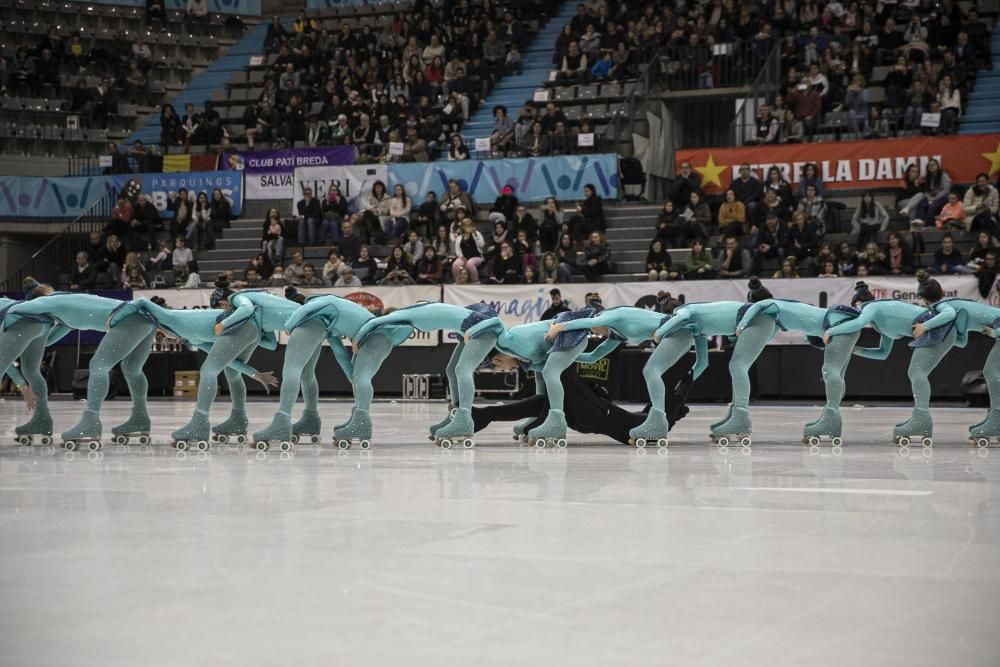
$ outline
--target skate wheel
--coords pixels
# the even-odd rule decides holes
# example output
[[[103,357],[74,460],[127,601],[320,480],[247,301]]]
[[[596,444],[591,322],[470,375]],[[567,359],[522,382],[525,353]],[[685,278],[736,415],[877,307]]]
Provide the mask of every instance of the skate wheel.
[[[256,449],[261,452],[266,451],[269,449],[269,443],[265,441],[261,441],[256,443]]]
[[[902,447],[909,447],[911,441],[909,437],[905,436],[901,436],[897,441],[897,444]]]
[[[547,443],[545,439],[543,438],[537,438],[534,443],[536,448],[543,449],[546,447]]]
[[[112,444],[121,445],[125,445],[128,441],[128,437],[121,435],[113,435],[111,439]]]
[[[367,439],[364,439],[359,442],[359,447],[363,450],[367,450],[371,448],[371,441]]]
[[[561,439],[557,439],[555,443],[557,448],[561,449],[565,449],[567,447],[568,443],[566,439],[564,438],[559,438]]]
[[[96,451],[100,450],[102,446],[101,442],[97,441],[91,441],[88,445],[89,449],[92,451]]]
[[[516,433],[514,433],[512,437],[513,440],[516,441],[520,441],[522,436]]]
[[[930,436],[926,436],[921,439],[921,443],[923,447],[931,447],[933,444],[933,440]]]
[[[989,447],[990,443],[990,438],[980,437],[975,440],[976,445],[981,448],[985,448]]]
[[[657,447],[661,449],[666,449],[669,445],[669,440],[666,438],[661,438],[657,440]]]
[[[818,447],[821,443],[821,439],[817,436],[809,436],[806,443],[812,447]]]
[[[833,447],[841,447],[843,443],[842,437],[836,436],[831,439],[831,443]]]
[[[21,435],[16,437],[16,443],[23,446],[31,445],[31,437],[26,435]]]
[[[643,449],[647,446],[647,442],[645,438],[637,438],[634,443],[637,448]]]
[[[175,446],[179,451],[183,451],[187,450],[188,446],[188,442],[182,440],[180,441],[175,442]]]
[[[727,447],[730,443],[729,438],[724,436],[723,437],[719,437],[716,442],[717,442],[720,447]]]
[[[348,440],[341,439],[336,441],[336,446],[341,450],[348,450],[351,446],[351,442],[352,441]]]
[[[751,437],[747,436],[743,436],[740,441],[740,445],[743,447],[750,447],[752,443],[752,441]]]
[[[292,443],[285,441],[280,443],[279,447],[280,451],[285,452],[291,451]]]
[[[97,450],[93,450],[88,453],[88,461],[93,462],[100,461],[103,457],[103,453]]]
[[[53,440],[52,436],[46,435],[41,436],[39,441],[42,446],[48,446],[52,444]]]
[[[310,442],[313,444],[318,444],[320,441],[320,436],[318,435],[312,435],[310,438]]]
[[[206,441],[199,441],[197,444],[197,449],[203,452],[208,450],[209,448],[209,443]]]
[[[440,441],[440,446],[444,449],[450,449],[452,446],[452,441],[449,439],[445,438]]]
[[[475,444],[474,440],[470,438],[467,438],[462,441],[463,448],[469,449],[473,448]]]
[[[298,444],[300,440],[300,436],[296,434],[293,434],[291,439],[291,443]]]
[[[75,451],[77,448],[77,443],[72,440],[68,440],[63,443],[63,447],[70,451]]]
[[[236,438],[236,442],[240,444],[246,443],[249,439],[247,435],[238,435]]]

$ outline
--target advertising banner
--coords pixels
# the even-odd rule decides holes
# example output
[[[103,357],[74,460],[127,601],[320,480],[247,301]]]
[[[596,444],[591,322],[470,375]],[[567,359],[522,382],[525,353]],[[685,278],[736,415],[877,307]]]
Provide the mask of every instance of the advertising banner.
[[[389,308],[398,308],[422,301],[440,301],[440,287],[434,285],[380,287],[376,286],[356,288],[302,288],[305,294],[336,294],[354,302],[373,312],[381,312]],[[165,299],[171,308],[187,309],[192,308],[208,308],[212,289],[160,289],[156,290],[134,290],[134,298],[160,296]],[[415,331],[404,346],[436,346],[439,342],[438,332],[427,333]],[[284,288],[276,287],[267,290],[276,296],[284,297]],[[278,340],[284,345],[287,341],[287,335],[281,335]]]
[[[211,172],[128,174],[114,176],[118,191],[123,190],[129,181],[134,180],[141,185],[141,192],[145,193],[155,205],[162,218],[169,218],[173,215],[169,208],[170,197],[182,188],[186,189],[193,203],[199,192],[204,192],[211,198],[212,191],[217,188],[221,190],[223,195],[229,200],[233,215],[242,215],[244,183],[243,172],[235,171],[209,171]]]
[[[620,305],[615,283],[571,283],[555,285],[445,285],[443,301],[450,304],[463,306],[483,302],[489,304],[498,311],[501,321],[508,327],[539,321],[543,312],[551,305],[550,291],[554,288],[560,289],[563,299],[572,310],[585,307],[585,294],[595,291],[600,295],[605,306]]]
[[[398,183],[403,185],[408,195],[417,201],[422,201],[428,191],[435,191],[440,196],[446,190],[448,180],[456,178],[478,203],[490,202],[496,198],[504,186],[511,186],[521,202],[539,202],[553,196],[560,200],[583,199],[583,186],[591,183],[602,198],[617,198],[617,157],[613,155],[588,155],[538,158],[471,160],[451,162],[413,163],[392,164],[389,169],[389,189]]]
[[[331,187],[336,186],[348,202],[348,212],[356,213],[370,194],[375,181],[380,181],[388,186],[388,175],[386,165],[353,165],[351,166],[302,167],[295,169],[292,203],[293,209],[302,196],[303,189],[307,187],[311,188],[314,196],[322,201]]]
[[[76,218],[114,187],[113,177],[104,176],[82,177],[32,177],[0,176],[0,216],[25,218],[38,217],[63,218]]]
[[[739,166],[746,162],[762,180],[773,165],[779,167],[790,182],[797,183],[806,164],[815,162],[820,172],[825,190],[876,188],[897,186],[909,164],[917,164],[922,172],[929,159],[936,158],[956,183],[972,183],[978,173],[987,173],[992,181],[1000,170],[1000,134],[990,134],[824,143],[820,152],[814,144],[792,144],[776,146],[733,148],[701,148],[680,150],[675,153],[676,169],[687,160],[700,177],[703,190],[710,194],[724,193],[733,178],[738,177]]]
[[[291,199],[293,192],[293,177],[295,168],[309,166],[324,166],[349,165],[354,163],[356,154],[353,146],[332,146],[324,147],[244,152],[240,153],[223,153],[220,167],[246,173],[246,196],[248,200],[269,199]]]

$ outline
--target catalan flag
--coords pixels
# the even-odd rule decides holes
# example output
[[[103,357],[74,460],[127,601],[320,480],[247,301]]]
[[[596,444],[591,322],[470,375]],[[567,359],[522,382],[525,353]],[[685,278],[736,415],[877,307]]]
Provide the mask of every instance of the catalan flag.
[[[165,155],[163,158],[163,173],[190,172],[214,171],[216,168],[218,157],[217,153],[209,153],[197,155],[182,154],[174,155]]]

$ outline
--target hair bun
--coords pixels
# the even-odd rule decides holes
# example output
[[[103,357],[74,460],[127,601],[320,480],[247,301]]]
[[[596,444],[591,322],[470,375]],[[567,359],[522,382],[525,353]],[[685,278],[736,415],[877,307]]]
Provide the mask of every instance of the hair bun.
[[[219,276],[216,280],[214,284],[216,288],[223,289],[228,289],[230,285],[228,278],[223,276]]]
[[[855,289],[858,290],[867,290],[870,288],[869,287],[865,281],[857,281],[855,285]]]
[[[284,294],[287,299],[292,299],[300,293],[295,286],[287,286],[284,291]]]
[[[752,291],[757,291],[763,288],[762,281],[756,276],[752,276],[748,282],[748,288]]]

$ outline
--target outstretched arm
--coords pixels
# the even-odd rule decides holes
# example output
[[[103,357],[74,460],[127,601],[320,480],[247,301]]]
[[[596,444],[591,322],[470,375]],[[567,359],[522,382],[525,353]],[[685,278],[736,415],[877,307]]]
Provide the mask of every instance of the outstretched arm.
[[[412,319],[412,309],[404,309],[388,314],[373,318],[364,323],[355,334],[352,342],[355,346],[373,332],[382,327],[393,324],[409,324]]]
[[[869,307],[862,310],[860,315],[853,319],[843,322],[828,329],[825,333],[825,338],[839,335],[843,335],[857,332],[869,324],[873,318],[873,312]]]
[[[735,332],[738,336],[752,322],[755,317],[761,314],[776,314],[778,310],[777,305],[768,300],[754,303],[745,313],[736,327]]]
[[[253,317],[255,309],[254,305],[249,299],[241,298],[237,295],[234,299],[238,307],[221,322],[221,335],[226,335]]]
[[[345,347],[342,342],[340,336],[334,335],[327,335],[327,340],[338,364],[349,381],[353,376],[353,366],[350,352]]]
[[[704,371],[708,366],[708,340],[706,336],[699,335],[695,337],[695,353],[696,355],[694,364],[691,370],[692,376],[692,381],[697,379]]]
[[[46,342],[46,346],[52,345],[58,342],[72,330],[68,327],[61,324],[55,324],[49,331]]]
[[[853,351],[853,354],[860,357],[876,360],[885,360],[889,355],[893,345],[894,339],[882,334],[879,347],[875,348],[859,347],[856,346]]]
[[[230,362],[227,366],[253,379],[263,385],[267,393],[270,394],[270,388],[278,386],[278,382],[273,372],[269,371],[265,372],[261,372],[241,361],[237,358]],[[212,347],[212,343],[200,343],[193,346],[197,349],[207,353],[211,351]]]
[[[556,328],[560,331],[573,331],[590,329],[595,327],[606,326],[612,327],[620,320],[620,314],[613,311],[605,311],[594,317],[581,318],[553,324],[549,329]]]
[[[955,309],[949,304],[939,304],[936,310],[935,316],[921,324],[925,331],[931,329],[946,325],[952,322],[956,319],[957,313]]]
[[[575,360],[576,363],[583,363],[592,364],[602,359],[619,347],[622,341],[614,339],[608,339],[603,341],[593,350],[579,355]]]
[[[682,312],[673,316],[669,321],[660,326],[654,334],[653,340],[656,344],[664,337],[672,334],[677,330],[690,323],[691,320],[689,312]]]

